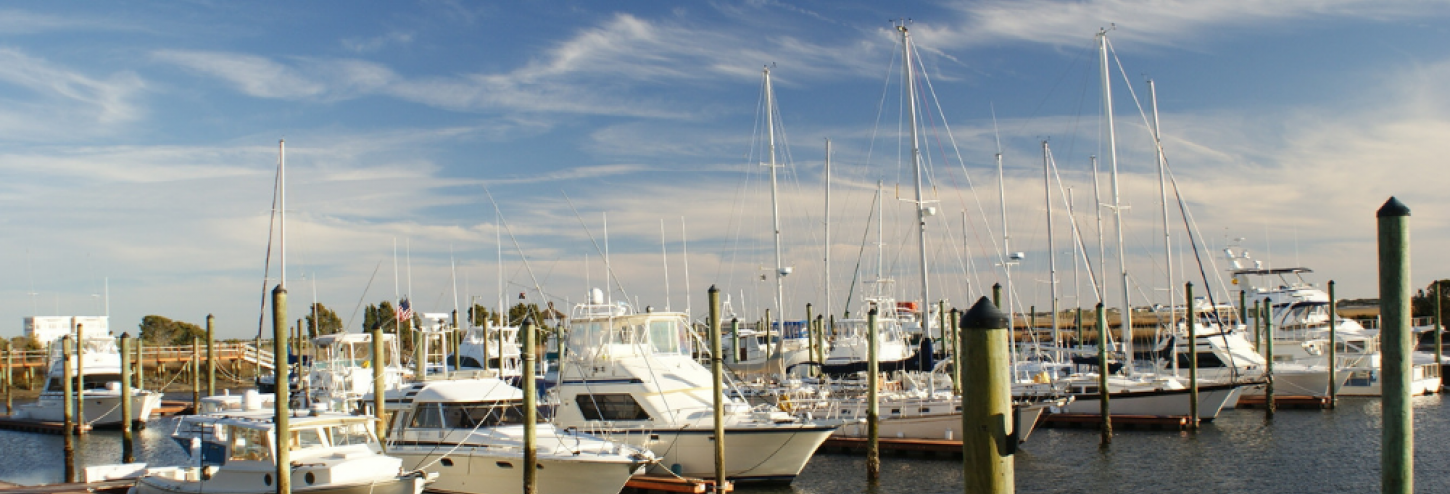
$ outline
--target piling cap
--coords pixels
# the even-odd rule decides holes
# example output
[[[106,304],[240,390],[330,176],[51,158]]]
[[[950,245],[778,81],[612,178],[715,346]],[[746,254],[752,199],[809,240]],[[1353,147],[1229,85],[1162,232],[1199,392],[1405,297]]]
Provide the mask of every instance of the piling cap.
[[[983,330],[1007,328],[1006,316],[986,297],[980,297],[978,301],[963,315],[960,324],[963,329],[974,329]]]
[[[709,289],[707,293],[718,293],[719,290],[716,286],[712,284]]]
[[[1409,208],[1393,196],[1377,211],[1376,217],[1407,217],[1411,215]]]

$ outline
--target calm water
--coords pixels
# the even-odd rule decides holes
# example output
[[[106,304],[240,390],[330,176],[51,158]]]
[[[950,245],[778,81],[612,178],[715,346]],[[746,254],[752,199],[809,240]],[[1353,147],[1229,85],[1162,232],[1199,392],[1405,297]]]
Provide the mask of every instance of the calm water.
[[[1141,493],[1190,492],[1251,493],[1274,492],[1358,493],[1379,491],[1380,402],[1375,399],[1343,399],[1336,411],[1283,410],[1270,422],[1265,422],[1262,411],[1246,410],[1227,411],[1197,434],[1157,431],[1119,431],[1108,451],[1099,451],[1097,430],[1038,429],[1016,457],[1017,491],[1037,493]],[[824,454],[815,457],[791,487],[771,489],[742,489],[752,493],[840,493],[921,494],[962,492],[959,460],[884,456],[882,482],[874,488],[865,482],[863,457]],[[1416,492],[1450,492],[1450,404],[1441,396],[1415,398],[1416,454]],[[0,480],[22,484],[52,483],[62,481],[63,439],[59,436],[0,431]],[[140,434],[137,457],[154,465],[184,463],[184,451],[167,438],[177,419],[162,418]],[[114,431],[99,431],[77,442],[79,465],[120,463],[120,434]]]

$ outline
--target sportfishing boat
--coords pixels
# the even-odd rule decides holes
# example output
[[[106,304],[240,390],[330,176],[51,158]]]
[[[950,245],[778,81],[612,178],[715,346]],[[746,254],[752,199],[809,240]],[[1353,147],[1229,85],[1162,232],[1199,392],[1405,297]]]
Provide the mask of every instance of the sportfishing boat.
[[[78,422],[96,427],[119,427],[122,421],[121,356],[115,339],[108,337],[87,337],[80,340],[81,355],[80,370],[83,374],[78,398],[84,401],[83,416],[76,418]],[[61,352],[61,345],[57,343],[53,347],[45,386],[36,402],[18,406],[13,418],[55,422],[64,421],[64,379],[65,369]],[[133,388],[131,394],[134,427],[144,427],[152,413],[161,404],[161,393]],[[73,356],[69,364],[74,375],[77,364]]]
[[[132,494],[262,494],[276,492],[276,422],[273,410],[246,410],[183,417],[173,437],[186,444],[194,464],[186,466],[149,468],[132,489]],[[291,492],[314,494],[419,494],[428,480],[422,473],[403,471],[401,459],[384,455],[381,445],[374,434],[375,418],[332,412],[312,412],[289,418],[289,456],[291,463]]]
[[[384,389],[397,389],[411,378],[413,370],[402,366],[396,334],[383,334],[382,364],[373,361],[371,333],[335,333],[316,337],[311,342],[316,354],[305,371],[312,402],[325,404],[328,409],[344,411],[355,409],[359,400],[374,389],[374,365],[383,365]]]
[[[395,415],[387,451],[389,455],[401,458],[405,468],[421,470],[438,476],[428,489],[435,492],[484,494],[510,491],[506,486],[521,486],[524,446],[523,391],[497,378],[424,381],[387,394],[386,405]],[[630,477],[658,461],[650,450],[621,444],[570,429],[562,430],[541,419],[535,430],[539,492],[561,494],[614,494],[621,490]]]
[[[663,460],[650,470],[655,473],[714,478],[712,373],[695,360],[695,336],[686,315],[678,312],[635,313],[627,304],[606,304],[602,290],[594,289],[587,302],[572,309],[569,335],[556,389],[557,404],[555,425],[573,428],[614,441],[646,447]],[[728,478],[735,482],[789,483],[797,476],[818,447],[843,423],[838,420],[812,420],[796,417],[771,405],[752,406],[738,398],[728,398],[723,415],[726,446],[725,470]]]

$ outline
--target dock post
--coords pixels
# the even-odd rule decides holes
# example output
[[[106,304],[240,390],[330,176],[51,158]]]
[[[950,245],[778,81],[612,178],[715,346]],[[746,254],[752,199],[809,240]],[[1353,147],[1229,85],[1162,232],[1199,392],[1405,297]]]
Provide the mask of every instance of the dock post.
[[[458,312],[456,309],[451,312],[451,320],[452,330],[449,339],[449,350],[454,355],[453,363],[455,371],[461,369],[461,356],[459,351],[461,334],[459,331],[458,320]]]
[[[1108,382],[1109,367],[1107,359],[1108,334],[1106,316],[1104,304],[1100,302],[1096,305],[1095,322],[1098,333],[1098,350],[1099,370],[1098,389],[1099,393],[1101,422],[1100,431],[1100,448],[1105,448],[1111,444],[1113,435],[1110,408]]]
[[[1251,313],[1254,319],[1254,343],[1257,350],[1262,355],[1264,351],[1263,334],[1263,318],[1259,300],[1255,300],[1253,308]]]
[[[713,285],[708,289],[709,307],[709,329],[710,333],[711,363],[713,393],[714,447],[715,487],[714,491],[718,493],[723,492],[727,482],[725,470],[724,418],[723,414],[724,398],[722,377],[723,373],[723,364],[721,352],[720,323],[720,309],[719,290]],[[810,304],[806,312],[810,312]]]
[[[872,307],[868,313],[868,329],[867,333],[868,349],[868,359],[867,376],[868,384],[867,407],[867,424],[868,434],[866,454],[867,479],[870,484],[878,483],[880,478],[879,425],[879,407],[878,403],[879,383],[879,361],[877,353],[877,327],[878,307]]]
[[[275,485],[277,494],[291,494],[290,429],[290,418],[289,401],[290,397],[289,366],[287,362],[288,327],[287,320],[287,290],[279,283],[272,292],[273,315],[275,399],[275,456]]]
[[[131,336],[127,333],[123,333],[120,338],[121,370],[121,384],[122,444],[122,463],[135,463],[133,424],[134,417],[132,403],[131,369],[130,356]]]
[[[63,375],[63,401],[64,471],[65,481],[69,483],[76,482],[76,476],[74,458],[74,429],[75,425],[74,408],[73,381],[71,359],[71,338],[68,334],[62,338],[61,344]]]
[[[144,335],[138,334],[136,341],[136,372],[135,370],[137,389],[146,389],[144,366]]]
[[[945,299],[938,301],[939,336],[941,340],[943,354],[945,355],[953,348],[952,341],[949,335],[947,319],[948,315],[945,308]],[[930,326],[924,324],[923,327],[924,329]],[[929,331],[926,331],[929,337]]]
[[[214,396],[216,393],[215,385],[216,381],[216,359],[215,348],[214,325],[214,315],[208,314],[206,318],[206,347],[207,379],[206,390],[207,396]]]
[[[381,442],[386,443],[387,432],[387,413],[385,409],[385,379],[384,372],[386,357],[383,350],[383,334],[380,323],[376,323],[370,329],[371,361],[373,384],[373,401],[374,415],[377,419],[376,428],[376,434]],[[485,352],[484,358],[486,366],[487,356]],[[484,340],[487,341],[486,334]]]
[[[992,290],[992,299],[993,305],[999,309],[1001,308],[1001,299],[1002,285],[999,283],[994,283]]]
[[[806,316],[804,320],[808,338],[808,360],[815,360],[817,342],[815,338],[813,304],[807,303],[805,308],[806,312]]]
[[[13,400],[12,391],[14,386],[13,379],[14,379],[13,372],[13,346],[7,346],[5,353],[5,373],[4,380],[6,407],[6,415],[13,415]]]
[[[1188,281],[1185,285],[1186,305],[1186,317],[1189,352],[1189,394],[1190,402],[1189,429],[1197,433],[1200,419],[1199,410],[1198,361],[1196,322],[1196,314],[1194,308],[1193,283]]]
[[[962,420],[963,470],[964,491],[968,493],[1014,493],[1014,459],[1018,430],[1007,430],[1015,425],[1011,418],[1014,414],[1011,392],[1009,336],[1005,316],[983,296],[962,318],[964,346],[969,354],[966,359],[968,366],[964,392],[972,398],[964,401]]]
[[[732,344],[732,354],[731,359],[732,363],[739,363],[741,352],[739,333],[740,329],[740,323],[738,318],[732,318],[731,322]]]
[[[526,316],[520,327],[522,361],[521,378],[524,404],[523,417],[524,427],[523,448],[523,494],[535,494],[537,490],[537,464],[536,422],[537,412],[536,403],[537,399],[535,373],[535,327],[531,316]]]
[[[812,360],[823,363],[825,359],[826,333],[826,319],[824,315],[816,315],[817,327],[817,338],[816,353],[812,356]],[[816,368],[818,374],[820,369]]]
[[[772,326],[771,313],[768,307],[764,312],[765,343],[765,354],[767,374],[769,371],[769,359],[771,355],[771,342]]]
[[[1441,280],[1436,280],[1433,292],[1434,298],[1434,315],[1435,319],[1434,340],[1434,347],[1435,363],[1434,368],[1438,377],[1441,377],[1441,386],[1435,390],[1438,392],[1444,388],[1443,373],[1442,371],[1444,367],[1443,362],[1443,328],[1441,306]]]
[[[86,434],[86,428],[80,426],[86,423],[86,417],[84,411],[84,401],[85,385],[83,367],[84,341],[83,329],[81,324],[76,324],[73,351],[75,362],[75,386],[74,390],[75,396],[74,404],[75,408],[76,434]]]
[[[1274,344],[1272,314],[1272,306],[1269,299],[1265,298],[1260,306],[1260,318],[1263,322],[1263,330],[1264,350],[1266,363],[1265,372],[1266,379],[1265,402],[1265,419],[1272,419],[1276,412],[1275,388],[1274,384],[1273,367]]]
[[[962,369],[963,361],[962,355],[963,351],[959,329],[959,323],[960,319],[959,310],[955,307],[951,309],[949,326],[952,334],[953,377],[953,394],[957,396],[962,396],[961,380],[963,375]]]
[[[201,389],[201,351],[200,338],[193,336],[191,363],[192,405],[193,414],[199,413],[200,409]]]
[[[1240,321],[1244,326],[1246,330],[1248,326],[1247,316],[1248,312],[1246,290],[1240,289],[1239,296],[1238,317]]]
[[[1386,494],[1408,494],[1414,491],[1413,463],[1414,455],[1413,413],[1410,404],[1410,385],[1412,373],[1411,303],[1409,241],[1408,219],[1411,210],[1392,196],[1377,212],[1379,281],[1379,293],[1383,325],[1381,333],[1383,357],[1382,474],[1382,492]]]
[[[1335,281],[1331,280],[1327,283],[1329,302],[1329,346],[1328,353],[1329,381],[1328,386],[1329,408],[1334,409],[1337,405],[1337,393],[1338,381],[1337,377],[1336,338],[1337,314],[1337,301],[1335,293]]]

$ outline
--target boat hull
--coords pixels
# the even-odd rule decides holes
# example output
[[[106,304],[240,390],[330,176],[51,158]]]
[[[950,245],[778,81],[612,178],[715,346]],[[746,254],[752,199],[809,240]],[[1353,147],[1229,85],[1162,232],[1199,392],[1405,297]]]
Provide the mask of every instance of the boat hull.
[[[1169,416],[1187,415],[1189,410],[1190,393],[1188,389],[1171,389],[1167,390],[1120,392],[1110,394],[1109,403],[1111,415],[1136,415]],[[1198,414],[1200,420],[1213,421],[1226,405],[1236,402],[1245,385],[1222,385],[1200,386]],[[1063,407],[1059,407],[1060,412],[1072,414],[1101,415],[1100,400],[1097,395],[1081,394],[1075,396],[1075,400]]]
[[[769,427],[725,429],[725,467],[727,478],[735,483],[776,484],[788,484],[799,474],[819,446],[836,430],[837,426],[821,427],[804,425]],[[668,475],[672,472],[687,477],[714,478],[714,434],[712,429],[657,430],[649,431],[622,431],[595,433],[610,440],[647,447],[662,461],[649,469],[649,473]],[[649,444],[640,444],[642,436]]]
[[[962,440],[962,414],[957,412],[937,414],[901,417],[897,416],[883,415],[878,426],[878,436],[884,438],[936,439],[955,440]],[[1027,440],[1035,429],[1038,419],[1048,407],[1044,405],[1015,406],[1019,442]],[[865,413],[856,414],[862,420],[845,424],[833,435],[836,437],[853,438],[867,437],[868,433],[868,426],[864,421]]]
[[[93,393],[88,391],[83,395],[85,416],[83,421],[95,427],[119,427],[122,421],[121,398],[120,393]],[[63,397],[59,395],[44,395],[36,402],[18,407],[16,418],[21,418],[40,421],[59,422],[64,421],[64,412]],[[133,423],[144,425],[161,402],[160,394],[147,392],[132,395]]]
[[[215,483],[178,481],[146,477],[139,480],[129,493],[134,494],[269,494],[277,492],[277,487],[259,484],[251,488],[233,488]],[[299,478],[294,476],[291,492],[297,494],[420,494],[425,484],[423,480],[417,476],[403,477],[393,480],[351,484],[314,486],[300,485]]]
[[[387,454],[403,460],[404,467],[410,470],[420,468],[429,473],[438,473],[437,478],[427,486],[430,492],[467,494],[488,494],[501,491],[500,486],[522,486],[523,459],[520,455],[488,454],[487,449],[465,446],[447,456],[446,460],[439,457],[451,449],[453,445],[439,445],[427,447],[405,446],[391,448]],[[540,457],[538,461],[537,492],[545,494],[617,494],[642,465],[638,462],[614,461],[590,461],[588,452],[576,457],[565,459]]]

